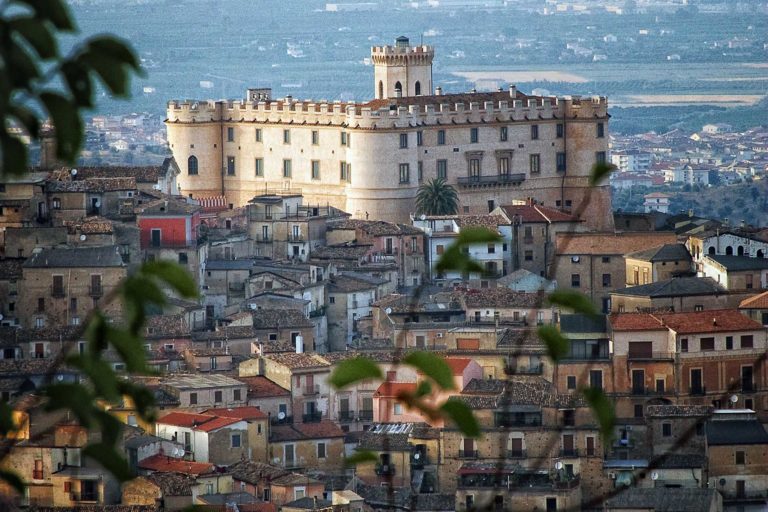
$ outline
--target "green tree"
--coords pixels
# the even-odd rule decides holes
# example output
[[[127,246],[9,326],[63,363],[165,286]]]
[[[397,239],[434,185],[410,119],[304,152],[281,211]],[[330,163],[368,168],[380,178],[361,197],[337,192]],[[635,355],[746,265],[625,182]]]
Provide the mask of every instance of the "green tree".
[[[428,215],[452,215],[457,213],[458,209],[458,195],[456,189],[442,178],[434,178],[419,187],[416,204],[417,206],[417,213]]]

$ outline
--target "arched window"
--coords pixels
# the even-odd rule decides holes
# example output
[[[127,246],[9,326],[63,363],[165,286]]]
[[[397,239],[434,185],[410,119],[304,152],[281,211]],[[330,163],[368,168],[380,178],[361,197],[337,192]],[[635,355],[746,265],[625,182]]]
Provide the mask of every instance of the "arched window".
[[[727,246],[725,252],[726,255],[733,255],[733,250],[732,246]]]
[[[740,245],[739,247],[738,245],[737,253],[739,256],[743,256],[744,254],[744,247]]]
[[[188,175],[197,175],[198,173],[198,159],[193,155],[188,158]]]
[[[763,258],[764,256],[764,254],[762,250],[758,250],[756,253],[756,257],[759,258]]]
[[[416,96],[420,96],[421,94],[421,85],[419,81],[416,81],[415,84],[415,94]]]
[[[711,246],[710,246],[708,250],[708,254],[711,255],[715,255],[716,253],[715,247]]]
[[[378,88],[378,97],[379,99],[383,99],[384,95],[384,88],[383,81],[379,81]]]
[[[395,92],[398,97],[402,96],[402,87],[401,82],[397,81],[395,84]]]

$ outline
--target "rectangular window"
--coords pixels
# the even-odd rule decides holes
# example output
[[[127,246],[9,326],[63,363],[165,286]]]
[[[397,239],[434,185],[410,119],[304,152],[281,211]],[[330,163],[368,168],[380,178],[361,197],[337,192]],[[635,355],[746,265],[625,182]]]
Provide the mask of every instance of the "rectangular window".
[[[289,159],[284,159],[283,162],[283,177],[286,178],[291,178],[292,172],[292,161]]]
[[[255,176],[259,177],[263,177],[264,173],[264,162],[263,158],[256,158],[255,161]]]
[[[241,446],[241,435],[239,434],[232,434],[231,439],[231,448],[240,448]]]
[[[745,465],[745,452],[743,451],[736,451],[735,454],[735,464],[738,465]]]
[[[317,444],[317,458],[320,459],[325,459],[326,457],[326,444],[322,442],[321,442]]]
[[[536,141],[539,137],[539,126],[537,125],[531,125],[531,139]]]
[[[572,274],[571,277],[571,286],[574,288],[579,288],[580,286],[580,274]]]
[[[409,164],[405,163],[399,165],[399,183],[401,184],[405,184],[409,183]]]
[[[589,376],[590,380],[590,387],[597,389],[602,389],[603,387],[602,370],[590,370]]]
[[[509,157],[503,157],[498,159],[498,172],[500,176],[508,176],[510,168],[509,161]]]
[[[221,391],[215,391],[214,394],[214,402],[217,403],[221,403],[223,400],[223,392]]]
[[[479,129],[475,127],[470,129],[470,142],[473,143],[478,143],[479,141]]]
[[[601,164],[605,164],[606,162],[606,152],[604,151],[600,151],[595,153],[595,159],[596,163]]]
[[[422,161],[418,161],[417,168],[418,181],[421,182],[423,181],[423,163]]]
[[[611,274],[607,273],[603,273],[605,274],[602,274],[602,283],[603,287],[607,287],[605,288],[611,287]]]
[[[531,250],[525,250],[524,253],[524,260],[527,261],[533,261],[533,251]]]
[[[340,161],[340,180],[342,181],[346,181],[347,179],[347,167],[346,162],[342,161],[341,163]]]
[[[448,178],[447,177],[447,160],[441,159],[442,160],[437,160],[437,178],[444,179]]]
[[[559,138],[563,138],[564,136],[564,124],[560,123],[559,122],[556,126],[556,137]]]
[[[256,128],[255,131],[255,141],[258,142],[262,142],[262,129],[260,128]]]
[[[557,152],[556,161],[556,168],[557,172],[565,172],[566,170],[566,156],[565,152]]]
[[[228,156],[227,159],[227,174],[230,176],[234,176],[236,173],[235,161],[235,157],[233,156]]]
[[[752,348],[754,347],[753,342],[753,335],[742,335],[740,338],[740,347],[743,349],[748,348]]]
[[[399,145],[400,149],[403,149],[408,147],[408,134],[406,133],[401,133],[399,136]]]
[[[188,264],[188,257],[187,253],[183,252],[179,252],[181,253],[178,253],[178,263],[181,264]]]
[[[495,244],[491,243],[490,242],[487,246],[487,250],[488,254],[494,254],[495,252],[495,248],[496,248]]]
[[[684,338],[680,340],[680,351],[683,352],[688,352],[688,339],[686,338]]]
[[[320,161],[316,160],[312,160],[311,163],[311,178],[314,180],[319,180],[320,178]]]
[[[476,158],[469,159],[469,176],[472,178],[479,179],[480,175],[480,160]]]
[[[530,162],[530,173],[532,174],[536,174],[540,173],[540,155],[538,154],[531,154],[529,158]]]
[[[436,254],[441,255],[444,253],[444,245],[437,245],[436,248]]]
[[[347,146],[348,142],[348,133],[344,131],[342,131],[340,135],[341,140],[340,141],[341,145],[343,146]]]
[[[58,297],[62,297],[65,295],[64,290],[64,280],[63,276],[59,275],[54,275],[52,278],[52,286],[53,296]]]
[[[417,142],[417,146],[422,146],[423,144],[423,131],[417,131],[416,134]]]
[[[576,376],[574,375],[568,375],[567,378],[567,389],[570,390],[575,390],[577,386],[576,381],[577,383]]]
[[[230,142],[234,142],[234,128],[232,127],[228,127],[227,130],[227,141]]]
[[[733,337],[731,336],[726,336],[725,341],[726,350],[732,350],[733,348]]]
[[[605,134],[605,127],[603,122],[598,122],[596,126],[597,130],[596,129],[596,134],[597,138],[604,138]]]
[[[671,437],[672,433],[672,427],[671,423],[663,423],[662,426],[662,436],[665,437]]]
[[[713,351],[715,348],[715,338],[711,337],[709,338],[701,338],[700,343],[700,350],[703,351]]]
[[[242,393],[240,389],[237,389],[233,390],[233,400],[236,401],[240,401],[242,398]]]
[[[290,144],[291,140],[291,133],[289,129],[284,129],[283,132],[283,143],[288,144]]]
[[[198,396],[196,392],[192,392],[191,394],[190,392],[189,399],[190,405],[196,405],[198,402]]]
[[[501,127],[500,128],[500,142],[504,142],[508,141],[508,127],[504,126],[503,126]]]
[[[442,130],[438,130],[437,135],[437,144],[440,145],[445,145],[446,143],[446,134],[445,130],[440,129]]]
[[[314,145],[318,145],[319,143],[319,131],[315,130],[312,130],[311,135],[311,144]]]
[[[347,163],[346,166],[346,172],[347,176],[346,178],[347,182],[351,182],[352,171],[351,164],[352,163]]]

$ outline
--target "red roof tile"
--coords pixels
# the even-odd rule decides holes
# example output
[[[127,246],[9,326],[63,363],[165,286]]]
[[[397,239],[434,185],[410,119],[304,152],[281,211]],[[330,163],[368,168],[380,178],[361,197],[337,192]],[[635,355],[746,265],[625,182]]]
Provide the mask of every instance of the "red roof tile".
[[[472,361],[471,359],[467,358],[446,358],[445,360],[448,365],[451,369],[454,375],[462,375],[465,369]]]
[[[211,432],[218,429],[243,421],[239,418],[223,417],[217,417],[195,428],[195,430],[206,432]]]
[[[520,217],[522,222],[527,223],[560,222],[574,222],[580,220],[568,213],[539,205],[515,205],[501,206],[511,220],[515,215]]]
[[[724,309],[722,310],[710,310],[697,312],[677,313],[659,315],[664,323],[679,334],[687,334],[719,332],[763,330],[763,325],[747,317],[735,309]]]
[[[660,322],[658,318],[651,314],[647,313],[620,313],[610,315],[609,319],[612,330],[617,331],[651,331],[666,330],[666,327]]]
[[[220,408],[208,409],[203,413],[228,418],[234,418],[246,421],[267,419],[268,415],[256,407],[249,406],[247,407],[225,408]]]
[[[186,461],[181,459],[177,459],[160,454],[156,454],[138,462],[138,467],[143,469],[162,472],[175,472],[193,475],[199,475],[213,472],[215,468],[214,464],[207,463]]]
[[[678,243],[674,232],[626,232],[624,233],[557,233],[556,238],[556,255],[586,255],[590,254],[603,255],[621,255],[658,246]]]
[[[768,291],[745,299],[740,303],[739,308],[744,309],[768,309]]]
[[[416,383],[395,382],[387,381],[381,384],[376,391],[375,395],[381,397],[396,397],[402,393],[410,393],[415,392],[417,385]]]
[[[171,412],[158,420],[158,423],[173,425],[188,428],[192,428],[211,420],[214,416],[203,414],[198,414],[183,412]]]
[[[256,376],[252,377],[240,377],[236,378],[248,386],[248,398],[261,398],[285,396],[290,395],[290,391],[282,387],[264,376]]]

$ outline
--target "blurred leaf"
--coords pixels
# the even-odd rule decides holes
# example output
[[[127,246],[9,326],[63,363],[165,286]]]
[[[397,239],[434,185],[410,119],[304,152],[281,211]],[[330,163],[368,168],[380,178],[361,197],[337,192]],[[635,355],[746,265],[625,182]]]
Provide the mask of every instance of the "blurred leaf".
[[[92,414],[95,419],[101,426],[99,430],[101,431],[101,444],[114,447],[122,437],[122,432],[124,427],[123,423],[110,413],[99,408],[94,408]]]
[[[549,357],[555,362],[557,362],[564,357],[568,355],[569,351],[569,341],[560,333],[556,327],[549,325],[539,326],[537,331],[539,336],[544,342],[547,348]]]
[[[196,298],[198,295],[198,289],[191,274],[179,264],[165,260],[158,260],[146,263],[139,269],[142,274],[155,276],[170,286],[183,298]]]
[[[423,374],[431,379],[444,390],[450,390],[455,389],[455,385],[453,373],[445,359],[429,352],[419,351],[408,353],[402,360],[403,363],[416,368]]]
[[[362,464],[371,463],[375,463],[379,461],[378,457],[374,452],[367,450],[357,450],[354,454],[350,456],[345,458],[345,465],[350,466],[354,466]]]
[[[11,30],[15,30],[20,35],[32,46],[41,58],[45,60],[54,58],[58,53],[58,46],[56,40],[46,24],[35,18],[31,17],[18,17],[9,20],[8,24]]]
[[[591,187],[599,184],[610,175],[610,173],[616,170],[616,166],[610,163],[604,162],[598,162],[592,166],[589,182]]]
[[[435,270],[439,273],[443,272],[452,271],[459,272],[463,274],[478,273],[482,273],[486,270],[475,261],[471,259],[469,255],[463,252],[459,246],[454,243],[445,250],[444,254],[440,257],[435,266]]]
[[[96,461],[107,470],[121,483],[134,478],[127,462],[112,446],[104,443],[97,443],[85,447],[82,451],[83,455]]]
[[[107,349],[108,345],[107,335],[108,331],[108,324],[103,314],[99,311],[95,311],[93,316],[86,328],[84,336],[88,343],[89,351],[95,354],[99,353]]]
[[[461,229],[455,243],[460,246],[464,246],[473,244],[484,243],[501,242],[502,240],[501,236],[496,232],[484,227],[469,227]]]
[[[63,160],[70,163],[74,163],[78,154],[83,138],[83,125],[79,113],[74,105],[66,98],[58,93],[50,92],[45,92],[40,94],[40,98],[51,117],[55,126],[56,131],[57,151],[57,156]]]
[[[550,304],[556,305],[573,310],[574,312],[586,315],[593,318],[598,316],[598,312],[595,306],[585,294],[570,290],[558,289],[549,294],[547,299]]]
[[[13,84],[20,88],[29,89],[31,80],[41,77],[37,61],[21,46],[11,39],[6,44],[4,59],[7,60],[7,67],[14,71],[10,78]]]
[[[382,379],[383,375],[378,365],[370,359],[363,357],[357,357],[339,363],[331,375],[328,380],[329,384],[337,389],[341,389],[358,382],[373,379]]]
[[[453,422],[466,437],[476,438],[480,437],[480,427],[476,419],[471,410],[464,402],[453,399],[449,399],[440,406],[440,410],[453,421]]]
[[[110,326],[108,332],[108,339],[111,344],[119,354],[126,366],[126,371],[133,373],[143,373],[147,371],[146,364],[146,358],[141,336],[135,336],[124,330],[114,328]]]
[[[27,148],[25,144],[14,135],[10,135],[4,130],[0,130],[0,148],[2,151],[2,170],[3,174],[20,175],[27,171],[28,157]]]
[[[94,71],[99,77],[103,83],[112,94],[116,96],[127,96],[129,90],[128,73],[123,64],[106,55],[91,50],[87,50],[77,57],[77,63]]]
[[[0,469],[0,480],[3,480],[16,490],[19,494],[23,496],[25,492],[25,485],[23,481],[16,472],[8,470]]]
[[[432,387],[429,381],[423,380],[418,383],[418,385],[414,395],[415,397],[420,398],[428,396],[432,393]]]
[[[16,432],[17,426],[14,420],[13,413],[13,408],[5,401],[0,401],[0,435],[4,436],[11,432]]]
[[[132,68],[136,71],[141,71],[140,63],[136,56],[135,52],[131,49],[128,43],[111,35],[99,35],[93,37],[87,41],[87,45],[91,50],[108,57],[116,61]]]
[[[90,76],[86,67],[75,61],[68,61],[62,65],[62,72],[65,81],[69,89],[77,104],[82,107],[93,107],[93,88]]]
[[[71,31],[75,30],[75,26],[65,3],[60,0],[16,0],[22,3],[27,4],[33,8],[38,18],[43,19],[50,20],[57,29],[64,31]]]
[[[82,427],[90,428],[93,420],[92,416],[94,397],[82,385],[74,383],[60,383],[49,385],[43,389],[44,395],[48,398],[45,408],[49,411],[68,409],[74,413]]]
[[[595,414],[599,423],[601,434],[605,445],[611,442],[614,434],[615,418],[615,412],[613,404],[610,399],[606,396],[602,389],[590,387],[582,388],[582,393],[591,408]]]
[[[110,365],[104,361],[95,357],[89,357],[86,355],[76,355],[68,358],[67,362],[73,367],[81,370],[88,378],[97,392],[108,401],[113,402],[119,401],[121,397],[118,390],[116,374]]]
[[[37,137],[39,133],[40,122],[37,118],[36,114],[29,109],[18,105],[11,105],[8,110],[9,115],[17,119],[26,130],[30,137]]]

